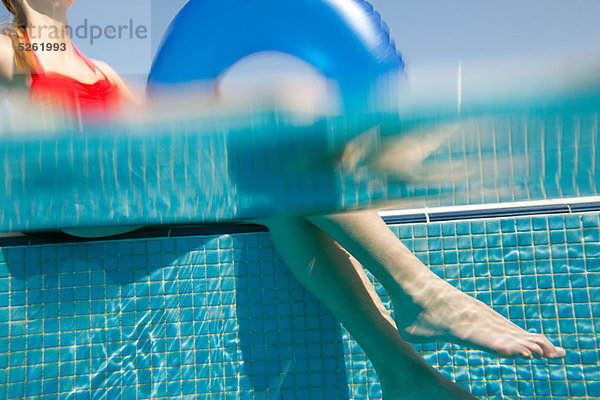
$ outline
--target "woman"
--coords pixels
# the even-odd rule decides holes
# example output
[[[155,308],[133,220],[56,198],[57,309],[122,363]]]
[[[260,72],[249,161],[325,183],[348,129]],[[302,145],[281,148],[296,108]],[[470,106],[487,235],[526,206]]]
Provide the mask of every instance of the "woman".
[[[6,8],[14,17],[13,24],[5,29],[0,38],[0,83],[13,88],[28,87],[30,100],[44,108],[51,108],[65,111],[74,116],[88,118],[105,118],[120,108],[125,102],[138,103],[135,97],[115,71],[106,64],[97,60],[91,61],[74,46],[70,38],[66,15],[66,11],[74,0],[2,0]],[[44,51],[33,51],[44,48]]]
[[[268,227],[275,245],[286,263],[299,280],[335,314],[367,353],[379,376],[385,399],[414,398],[473,399],[471,395],[451,382],[429,366],[402,336],[419,341],[444,340],[480,348],[508,357],[562,357],[565,351],[555,347],[543,336],[526,332],[511,323],[482,303],[462,293],[436,276],[402,245],[374,211],[348,214],[314,216],[308,218],[280,217],[259,221]],[[15,18],[15,25],[0,36],[0,85],[28,90],[30,99],[43,107],[58,107],[79,118],[108,117],[126,102],[137,101],[117,74],[105,63],[89,60],[74,47],[68,34],[66,12],[74,0],[1,0]],[[396,312],[396,324],[390,317],[367,278],[360,263],[368,267],[390,293]],[[53,27],[64,33],[58,38],[33,36],[29,33],[37,26]],[[60,51],[40,52],[19,50],[35,43],[57,44]]]

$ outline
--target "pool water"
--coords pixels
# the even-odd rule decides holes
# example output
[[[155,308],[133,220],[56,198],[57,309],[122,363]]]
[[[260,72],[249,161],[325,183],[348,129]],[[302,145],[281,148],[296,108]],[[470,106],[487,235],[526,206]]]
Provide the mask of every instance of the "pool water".
[[[382,206],[404,208],[481,204],[599,195],[600,163],[596,162],[599,139],[598,118],[599,101],[574,109],[544,110],[528,109],[513,113],[485,110],[489,115],[460,118],[442,115],[420,119],[415,115],[325,116],[306,122],[294,113],[273,111],[231,116],[198,117],[190,120],[173,119],[165,122],[127,123],[91,128],[84,135],[78,130],[37,131],[26,134],[0,131],[0,159],[4,168],[0,169],[0,232],[45,231],[69,228],[89,228],[137,225],[193,224],[250,220],[283,214],[302,215]]]
[[[355,343],[330,313],[293,278],[276,252],[266,232],[214,231],[200,227],[142,231],[125,239],[60,243],[38,238],[3,238],[0,248],[0,354],[0,399],[376,399],[382,397],[376,374],[361,348]],[[492,355],[447,344],[429,344],[415,346],[433,366],[481,399],[513,398],[526,399],[591,399],[600,397],[599,339],[600,325],[600,213],[566,213],[552,215],[526,215],[488,219],[453,219],[452,214],[439,222],[392,225],[393,231],[428,267],[457,287],[481,300],[523,328],[543,333],[568,351],[563,360],[501,360]],[[389,302],[380,285],[376,290]]]

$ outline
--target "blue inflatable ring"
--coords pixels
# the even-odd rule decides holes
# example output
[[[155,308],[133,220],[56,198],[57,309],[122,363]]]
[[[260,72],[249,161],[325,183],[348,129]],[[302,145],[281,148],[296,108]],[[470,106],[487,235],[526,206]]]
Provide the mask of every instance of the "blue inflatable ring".
[[[279,52],[295,56],[311,65],[327,78],[337,81],[344,104],[348,107],[366,107],[371,92],[379,79],[388,74],[403,73],[404,65],[386,26],[370,4],[361,0],[191,0],[179,13],[171,24],[155,59],[149,76],[148,89],[150,94],[160,92],[161,87],[191,82],[210,81],[218,82],[220,77],[236,62],[251,54],[267,51]]]

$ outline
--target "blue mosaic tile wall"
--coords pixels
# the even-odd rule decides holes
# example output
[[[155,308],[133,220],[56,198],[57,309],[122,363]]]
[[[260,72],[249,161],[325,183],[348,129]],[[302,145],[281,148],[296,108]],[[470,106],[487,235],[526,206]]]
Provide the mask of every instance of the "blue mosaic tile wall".
[[[303,289],[282,264],[266,233],[237,234],[197,237],[130,239],[84,243],[15,246],[5,245],[0,251],[0,398],[5,399],[377,399],[382,395],[373,369],[360,348],[322,305]],[[427,360],[441,372],[482,399],[512,398],[527,399],[591,399],[600,397],[599,339],[600,325],[600,225],[598,213],[588,213],[393,226],[394,231],[432,270],[458,287],[485,302],[522,327],[545,334],[568,350],[565,360],[505,360],[477,351],[446,344],[430,344],[417,346]]]
[[[494,309],[518,325],[530,331],[544,334],[567,350],[565,360],[501,360],[481,352],[469,350],[454,345],[430,344],[419,347],[427,360],[440,369],[442,373],[468,389],[475,395],[482,398],[557,399],[594,399],[600,397],[599,337],[600,329],[600,237],[598,213],[524,217],[493,220],[482,220],[398,226],[394,228],[401,239],[425,263],[435,272],[457,287],[484,302],[493,305]]]

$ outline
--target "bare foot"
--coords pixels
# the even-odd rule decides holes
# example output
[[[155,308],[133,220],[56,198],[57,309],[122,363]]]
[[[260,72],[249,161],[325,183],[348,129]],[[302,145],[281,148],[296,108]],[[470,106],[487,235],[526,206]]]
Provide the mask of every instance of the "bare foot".
[[[505,357],[534,357],[559,358],[565,356],[565,350],[555,346],[543,335],[527,332],[511,322],[482,302],[460,291],[428,270],[417,279],[418,284],[407,285],[405,292],[391,297],[395,310],[395,319],[402,336],[407,340],[414,342],[444,341],[481,349]]]
[[[311,217],[310,221],[336,240],[374,274],[387,290],[394,305],[396,325],[406,340],[419,342],[434,341],[445,341],[485,350],[506,357],[539,357],[556,358],[565,356],[564,349],[554,346],[544,335],[529,333],[513,324],[483,303],[463,293],[437,276],[403,245],[377,214],[371,211]]]

